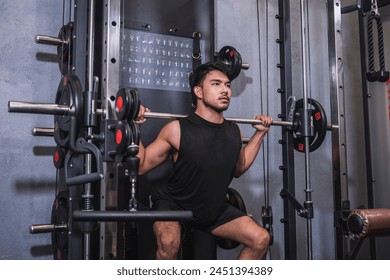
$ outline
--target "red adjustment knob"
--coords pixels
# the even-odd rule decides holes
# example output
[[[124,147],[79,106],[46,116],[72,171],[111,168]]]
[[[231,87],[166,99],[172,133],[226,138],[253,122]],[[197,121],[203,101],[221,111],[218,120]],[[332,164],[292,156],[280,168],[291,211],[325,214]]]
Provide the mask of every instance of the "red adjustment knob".
[[[118,96],[118,98],[116,100],[116,109],[117,111],[121,111],[123,108],[123,101],[124,103],[123,98],[122,96]]]
[[[117,145],[120,145],[122,143],[123,137],[123,133],[121,129],[120,129],[116,131],[115,136],[115,140]]]
[[[58,169],[60,169],[64,167],[64,164],[66,152],[65,151],[61,146],[57,145],[53,154],[53,160],[54,166]]]

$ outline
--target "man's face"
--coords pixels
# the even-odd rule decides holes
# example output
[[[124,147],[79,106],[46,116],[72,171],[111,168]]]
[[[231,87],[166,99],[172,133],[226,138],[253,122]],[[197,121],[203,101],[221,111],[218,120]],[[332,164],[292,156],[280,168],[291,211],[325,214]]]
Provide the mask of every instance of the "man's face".
[[[221,112],[227,110],[229,106],[232,93],[230,83],[230,81],[226,75],[222,72],[215,70],[210,72],[206,75],[202,86],[196,90],[200,90],[201,95],[201,102],[207,107],[211,108],[216,111]]]

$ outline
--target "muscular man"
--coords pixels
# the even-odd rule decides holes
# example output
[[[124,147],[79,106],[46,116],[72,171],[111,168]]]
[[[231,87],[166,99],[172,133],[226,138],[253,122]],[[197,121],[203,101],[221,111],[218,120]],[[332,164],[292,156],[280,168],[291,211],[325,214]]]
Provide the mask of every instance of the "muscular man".
[[[226,66],[220,62],[214,62],[201,65],[190,74],[190,82],[192,93],[196,98],[196,109],[194,113],[185,118],[172,121],[163,127],[154,141],[145,148],[141,141],[138,156],[140,160],[139,174],[141,175],[155,168],[170,157],[174,163],[174,172],[167,184],[156,193],[152,195],[153,209],[160,210],[192,210],[194,218],[190,226],[209,232],[216,237],[234,240],[245,245],[237,258],[242,259],[264,259],[270,239],[268,232],[251,218],[236,208],[228,204],[226,200],[226,192],[233,178],[241,176],[251,165],[255,159],[264,137],[268,131],[269,126],[272,122],[272,118],[267,116],[258,116],[254,118],[262,121],[262,125],[252,125],[256,130],[247,145],[243,146],[241,133],[237,124],[224,119],[224,111],[228,109],[232,95],[231,84],[226,71]],[[173,221],[156,221],[153,227],[157,242],[156,259],[175,259],[180,248],[181,226],[179,222]],[[144,114],[148,109],[142,106],[136,121],[140,124],[146,121]]]

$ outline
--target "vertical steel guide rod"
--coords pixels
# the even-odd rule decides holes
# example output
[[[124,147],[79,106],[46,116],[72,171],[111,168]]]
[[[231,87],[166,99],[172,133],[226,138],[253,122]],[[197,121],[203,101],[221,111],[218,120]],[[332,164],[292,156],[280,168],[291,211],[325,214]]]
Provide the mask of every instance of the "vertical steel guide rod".
[[[302,54],[303,95],[303,112],[304,110],[303,124],[304,130],[308,129],[309,125],[308,110],[308,99],[310,88],[310,49],[309,42],[308,5],[308,0],[301,0],[300,4],[301,20],[301,32]],[[308,135],[308,131],[305,131],[305,177],[306,187],[305,191],[306,195],[306,200],[304,206],[307,211],[306,206],[313,207],[311,194],[312,192],[310,180],[310,139]],[[312,260],[312,219],[310,211],[309,211],[307,219],[307,247],[308,259]]]

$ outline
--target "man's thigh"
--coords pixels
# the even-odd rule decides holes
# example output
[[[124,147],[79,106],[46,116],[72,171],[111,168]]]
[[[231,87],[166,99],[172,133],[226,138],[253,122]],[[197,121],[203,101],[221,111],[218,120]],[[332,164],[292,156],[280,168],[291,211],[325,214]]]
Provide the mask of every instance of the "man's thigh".
[[[226,223],[218,227],[211,231],[212,234],[218,237],[228,239],[234,240],[243,244],[248,245],[258,238],[260,238],[264,235],[268,235],[268,232],[249,216],[242,216]]]

